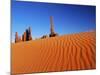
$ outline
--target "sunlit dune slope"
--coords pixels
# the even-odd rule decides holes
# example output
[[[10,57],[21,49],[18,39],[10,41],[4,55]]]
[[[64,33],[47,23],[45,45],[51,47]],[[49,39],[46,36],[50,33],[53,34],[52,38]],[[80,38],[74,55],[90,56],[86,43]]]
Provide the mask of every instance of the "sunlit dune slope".
[[[24,73],[44,72],[59,71],[79,70],[90,69],[95,69],[96,67],[96,33],[94,32],[81,32],[81,33],[65,35],[56,37],[49,38],[36,40],[26,42],[22,42],[14,44],[12,44],[12,72],[13,74]]]

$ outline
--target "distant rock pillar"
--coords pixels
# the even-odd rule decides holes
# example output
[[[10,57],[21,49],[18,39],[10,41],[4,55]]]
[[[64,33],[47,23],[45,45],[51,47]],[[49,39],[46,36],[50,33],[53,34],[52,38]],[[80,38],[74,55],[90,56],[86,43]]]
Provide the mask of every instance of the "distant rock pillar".
[[[30,26],[27,30],[26,28],[26,35],[25,33],[26,41],[32,40],[32,32]]]
[[[18,32],[16,32],[15,35],[15,43],[19,42]]]
[[[29,32],[27,28],[26,31],[26,41],[29,41]]]
[[[58,34],[54,32],[54,27],[53,18],[54,17],[50,16],[50,24],[51,28],[50,26],[50,32],[49,37],[53,37],[58,36]]]
[[[29,27],[29,40],[32,40],[32,34],[31,27]]]
[[[24,32],[23,37],[23,41],[26,41],[26,32]]]
[[[24,32],[24,34],[22,36],[22,41],[26,41],[26,32]]]
[[[50,20],[51,28],[50,27],[51,34],[52,34],[56,33],[54,31],[54,27],[53,18],[54,17],[50,16]]]

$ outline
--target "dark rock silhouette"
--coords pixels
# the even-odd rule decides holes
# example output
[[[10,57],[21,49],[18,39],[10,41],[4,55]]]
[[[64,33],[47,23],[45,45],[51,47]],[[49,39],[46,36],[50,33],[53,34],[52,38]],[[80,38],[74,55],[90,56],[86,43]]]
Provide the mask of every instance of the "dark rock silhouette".
[[[51,34],[50,32],[49,37],[53,37],[58,36],[58,35],[59,34],[55,33],[54,28],[53,18],[54,17],[50,16],[50,22],[51,26],[50,30]]]
[[[32,40],[31,30],[30,26],[29,29],[26,29],[26,41]]]
[[[31,27],[29,27],[29,40],[32,40],[32,34]]]
[[[29,41],[29,32],[27,28],[26,31],[26,41]]]
[[[15,34],[15,43],[19,42],[19,38],[18,33],[17,31]]]
[[[48,38],[48,35],[43,35],[41,38],[41,39]]]
[[[18,36],[18,32],[15,33],[15,43],[22,41],[28,41],[32,40],[32,34],[31,27],[30,27],[27,29],[26,30],[22,36],[23,37]]]
[[[26,32],[24,32],[24,34],[22,36],[22,41],[26,41]]]

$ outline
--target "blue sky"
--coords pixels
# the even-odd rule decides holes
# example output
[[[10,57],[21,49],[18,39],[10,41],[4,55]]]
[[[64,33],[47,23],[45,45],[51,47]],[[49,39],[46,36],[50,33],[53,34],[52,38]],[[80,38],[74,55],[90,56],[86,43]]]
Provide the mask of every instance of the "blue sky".
[[[75,5],[63,4],[48,3],[34,2],[30,2],[16,1],[12,1],[12,40],[14,40],[15,36],[15,32],[18,32],[20,36],[22,35],[26,28],[28,28],[30,26],[32,29],[32,34],[33,38],[37,38],[43,36],[41,35],[49,34],[50,32],[50,16],[53,16],[54,22],[55,32],[56,32],[61,35],[66,34],[76,33],[81,32],[92,30],[95,30],[96,26],[96,12],[95,14],[96,7],[94,6]]]

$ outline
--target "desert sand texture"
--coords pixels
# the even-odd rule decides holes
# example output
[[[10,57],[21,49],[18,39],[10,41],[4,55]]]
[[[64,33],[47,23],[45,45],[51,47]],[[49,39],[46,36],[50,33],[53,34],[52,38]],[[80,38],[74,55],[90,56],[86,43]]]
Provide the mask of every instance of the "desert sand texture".
[[[14,43],[13,42],[11,46],[12,52],[12,74],[25,74],[29,73],[46,72],[63,71],[82,70],[95,69],[96,67],[96,32],[94,31],[90,31],[92,32],[84,32],[72,34],[68,34],[60,36],[48,38],[43,39],[39,39],[25,42]]]

